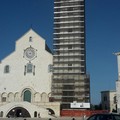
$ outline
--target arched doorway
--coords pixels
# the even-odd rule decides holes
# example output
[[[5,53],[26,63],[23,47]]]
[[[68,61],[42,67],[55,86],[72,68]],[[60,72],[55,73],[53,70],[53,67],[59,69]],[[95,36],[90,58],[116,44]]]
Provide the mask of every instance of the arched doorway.
[[[29,113],[25,108],[21,107],[16,107],[12,109],[8,112],[8,113],[6,117],[10,118],[11,117],[31,117]]]
[[[31,91],[29,90],[25,90],[24,92],[23,101],[31,102]]]

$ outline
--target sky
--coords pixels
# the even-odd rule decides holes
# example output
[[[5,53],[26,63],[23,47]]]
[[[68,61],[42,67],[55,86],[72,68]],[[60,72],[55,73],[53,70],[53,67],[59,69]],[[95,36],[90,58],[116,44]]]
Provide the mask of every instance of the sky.
[[[94,104],[99,104],[101,100],[101,91],[112,90],[116,90],[115,83],[118,78],[117,59],[115,55],[112,53],[119,52],[120,50],[120,0],[86,0],[86,5],[85,9],[86,17],[86,55],[87,73],[90,74],[90,78],[91,84],[90,83],[91,91],[91,103]],[[54,1],[52,0],[0,0],[0,60],[1,60],[15,50],[15,41],[17,40],[32,27],[37,33],[45,39],[48,45],[52,50],[53,36],[53,9]]]

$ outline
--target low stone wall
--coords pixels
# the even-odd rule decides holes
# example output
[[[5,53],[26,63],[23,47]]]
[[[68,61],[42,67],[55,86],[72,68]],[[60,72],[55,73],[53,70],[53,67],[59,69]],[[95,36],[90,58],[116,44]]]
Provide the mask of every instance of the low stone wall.
[[[61,116],[65,116],[78,117],[85,117],[83,116],[88,117],[94,114],[101,113],[108,113],[108,111],[106,110],[61,110],[61,114],[60,112]]]

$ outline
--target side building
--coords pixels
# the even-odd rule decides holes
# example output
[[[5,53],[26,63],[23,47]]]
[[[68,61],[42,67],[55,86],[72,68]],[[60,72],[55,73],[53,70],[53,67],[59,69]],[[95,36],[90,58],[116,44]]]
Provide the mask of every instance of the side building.
[[[64,109],[69,109],[71,108],[70,104],[74,102],[79,103],[89,103],[90,101],[90,79],[89,74],[86,73],[86,49],[85,28],[85,1],[83,0],[54,0],[54,30],[53,51],[53,69],[52,90],[52,96],[54,100],[61,103],[61,108]]]
[[[44,118],[51,117],[50,114],[58,116],[60,115],[60,107],[59,103],[51,102],[51,81],[52,73],[50,69],[50,67],[52,64],[53,60],[53,56],[50,50],[46,44],[44,39],[35,32],[35,31],[31,29],[27,32],[20,38],[16,41],[16,46],[15,51],[10,54],[2,60],[1,59],[0,66],[0,117],[29,117],[34,118],[40,117]]]
[[[110,112],[116,112],[117,111],[116,108],[117,110],[116,106],[117,108],[116,100],[116,91],[114,90],[110,90],[108,91],[101,91],[101,102],[102,110],[108,110]]]

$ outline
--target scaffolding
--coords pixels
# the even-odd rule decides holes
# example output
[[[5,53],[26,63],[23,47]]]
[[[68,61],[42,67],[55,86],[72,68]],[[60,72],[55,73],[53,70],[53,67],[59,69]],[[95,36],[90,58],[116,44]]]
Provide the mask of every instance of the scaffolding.
[[[81,102],[90,102],[90,79],[89,74],[86,74],[86,59],[85,38],[85,21],[84,0],[54,0],[54,30],[53,51],[53,68],[52,89],[52,97],[53,97],[55,101],[61,102],[62,106],[62,108],[70,108],[70,103],[74,101]]]

